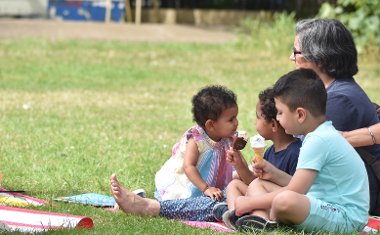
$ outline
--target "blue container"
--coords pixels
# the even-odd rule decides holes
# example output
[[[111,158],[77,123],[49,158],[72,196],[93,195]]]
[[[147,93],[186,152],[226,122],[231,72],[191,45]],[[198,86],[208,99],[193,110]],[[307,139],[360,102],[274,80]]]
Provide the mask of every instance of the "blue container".
[[[48,5],[48,14],[50,18],[59,18],[65,20],[91,21],[105,21],[106,9],[106,0],[82,0],[84,1],[76,0],[49,0]],[[124,1],[112,1],[111,16],[111,20],[117,22],[123,21],[125,13],[125,5]]]

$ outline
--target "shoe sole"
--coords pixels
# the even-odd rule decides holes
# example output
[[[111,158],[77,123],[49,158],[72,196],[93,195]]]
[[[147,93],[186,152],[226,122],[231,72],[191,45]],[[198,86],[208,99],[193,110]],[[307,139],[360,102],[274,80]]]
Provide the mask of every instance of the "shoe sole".
[[[265,230],[268,231],[276,229],[278,227],[278,223],[274,221],[270,221],[263,218],[259,216],[251,215],[247,215],[240,217],[236,222],[236,226],[239,231],[247,232],[248,231],[261,231]]]
[[[212,213],[215,219],[216,220],[220,222],[222,221],[222,217],[220,218],[216,216],[215,217],[216,211],[220,208],[218,207],[222,207],[222,206],[227,208],[226,212],[227,210],[228,212],[228,206],[226,202],[223,202],[215,204],[212,210]],[[224,212],[222,215],[223,217]]]
[[[233,211],[228,211],[223,214],[222,219],[226,226],[231,229],[236,230],[236,226],[235,224],[239,217],[238,218],[235,214],[235,210],[231,210]]]

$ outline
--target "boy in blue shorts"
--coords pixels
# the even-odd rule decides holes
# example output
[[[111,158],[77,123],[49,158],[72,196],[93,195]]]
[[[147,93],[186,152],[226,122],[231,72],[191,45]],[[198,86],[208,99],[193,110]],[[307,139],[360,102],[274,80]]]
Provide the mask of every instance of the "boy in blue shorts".
[[[327,96],[324,85],[316,73],[308,69],[299,69],[282,76],[273,87],[277,111],[277,119],[289,135],[306,135],[300,151],[296,172],[284,188],[272,182],[263,180],[256,187],[256,192],[262,192],[252,196],[243,196],[236,198],[235,205],[236,215],[241,217],[235,222],[239,230],[251,230],[273,228],[276,222],[293,225],[297,228],[308,232],[317,231],[345,233],[362,231],[368,220],[369,200],[369,192],[368,179],[364,164],[354,149],[332,125],[331,121],[325,121],[326,102]]]

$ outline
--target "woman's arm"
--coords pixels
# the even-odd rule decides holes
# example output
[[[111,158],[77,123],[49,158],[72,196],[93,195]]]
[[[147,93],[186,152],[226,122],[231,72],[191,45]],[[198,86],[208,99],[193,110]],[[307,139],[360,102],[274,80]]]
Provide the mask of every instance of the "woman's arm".
[[[367,128],[362,128],[351,131],[346,132],[342,132],[342,134],[350,144],[354,147],[358,147],[367,146],[375,144],[378,144],[380,139],[380,123],[371,126]]]

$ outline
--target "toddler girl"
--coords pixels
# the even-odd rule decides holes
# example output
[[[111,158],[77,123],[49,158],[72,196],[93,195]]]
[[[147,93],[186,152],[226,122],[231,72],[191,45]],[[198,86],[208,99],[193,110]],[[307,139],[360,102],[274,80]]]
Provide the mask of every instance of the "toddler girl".
[[[156,188],[155,196],[159,201],[175,199],[181,199],[200,196],[203,194],[217,200],[221,200],[224,197],[222,191],[232,179],[232,166],[226,160],[226,150],[230,148],[234,136],[238,126],[238,108],[236,100],[236,96],[233,92],[222,86],[209,86],[200,90],[192,99],[192,106],[193,119],[197,124],[186,131],[181,140],[172,148],[172,156],[162,167],[156,174],[155,180]]]

